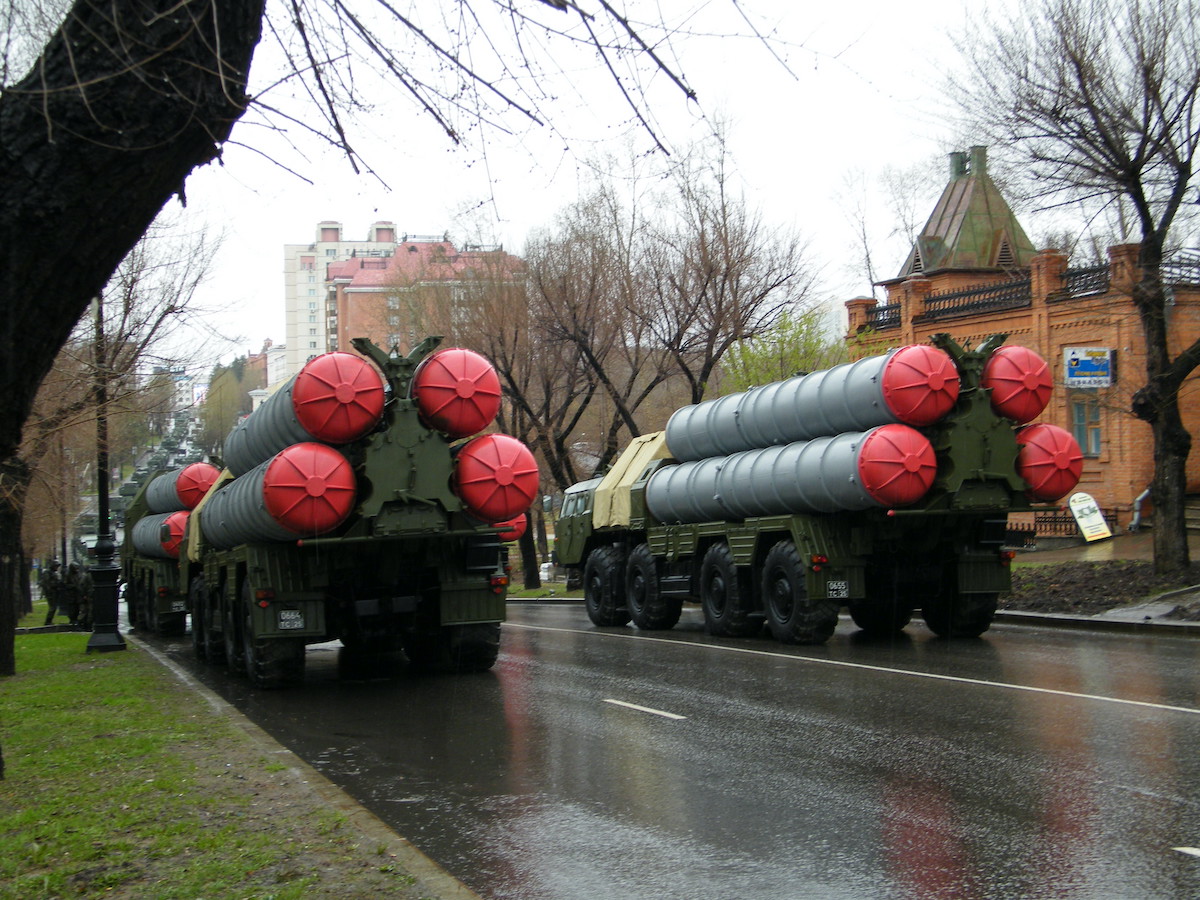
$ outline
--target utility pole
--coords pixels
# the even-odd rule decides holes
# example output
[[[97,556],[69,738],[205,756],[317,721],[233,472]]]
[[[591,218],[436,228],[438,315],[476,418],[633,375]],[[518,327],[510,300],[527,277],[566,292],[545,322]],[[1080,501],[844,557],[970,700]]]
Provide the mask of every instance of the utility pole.
[[[98,296],[93,300],[95,329],[94,346],[94,389],[97,413],[97,466],[98,508],[97,539],[95,547],[96,563],[92,570],[93,592],[93,632],[87,644],[87,652],[103,652],[127,649],[118,626],[118,567],[115,561],[115,542],[111,527],[109,504],[109,468],[107,407],[107,355],[104,335],[102,298]]]

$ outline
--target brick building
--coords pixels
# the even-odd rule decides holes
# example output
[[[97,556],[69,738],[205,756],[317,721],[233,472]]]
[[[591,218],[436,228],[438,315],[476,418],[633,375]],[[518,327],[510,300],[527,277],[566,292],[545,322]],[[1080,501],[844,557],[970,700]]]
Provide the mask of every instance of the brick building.
[[[850,336],[860,356],[927,340],[931,334],[946,332],[961,344],[976,346],[991,333],[1006,332],[1009,342],[1033,349],[1049,363],[1056,389],[1041,419],[1073,432],[1086,457],[1079,489],[1091,493],[1123,529],[1134,514],[1137,498],[1149,486],[1153,469],[1151,429],[1129,412],[1133,393],[1145,384],[1145,345],[1139,316],[1129,294],[1139,277],[1137,244],[1110,246],[1106,264],[1072,268],[1065,254],[1055,249],[1035,250],[987,173],[985,147],[972,147],[970,153],[951,153],[949,183],[898,276],[885,282],[885,302],[863,297],[847,302]],[[1200,252],[1176,254],[1164,267],[1163,276],[1173,299],[1169,308],[1170,350],[1173,357],[1200,337]],[[1200,424],[1200,377],[1193,376],[1184,383],[1179,399],[1185,425],[1194,435]],[[1193,452],[1188,463],[1189,491],[1200,491],[1200,452]]]
[[[364,241],[344,240],[341,223],[326,221],[317,225],[317,240],[308,245],[285,245],[285,298],[287,325],[287,376],[295,373],[309,358],[331,350],[350,350],[350,338],[364,336],[385,347],[398,346],[404,353],[433,326],[441,333],[453,324],[453,311],[468,302],[481,285],[496,279],[511,282],[524,267],[519,259],[494,246],[457,247],[444,236],[399,236],[391,222],[374,222]]]

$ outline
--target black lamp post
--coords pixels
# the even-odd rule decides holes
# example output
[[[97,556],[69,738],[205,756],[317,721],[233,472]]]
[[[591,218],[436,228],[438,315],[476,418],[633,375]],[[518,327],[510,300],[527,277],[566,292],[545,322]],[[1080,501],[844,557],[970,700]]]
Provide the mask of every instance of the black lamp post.
[[[107,417],[106,413],[107,395],[106,353],[103,326],[102,300],[98,296],[94,301],[95,320],[94,385],[97,407],[97,467],[98,509],[97,540],[95,546],[95,564],[91,570],[93,586],[93,630],[87,645],[87,652],[103,652],[127,649],[118,626],[118,567],[115,561],[116,546],[111,528],[109,504],[109,462]]]

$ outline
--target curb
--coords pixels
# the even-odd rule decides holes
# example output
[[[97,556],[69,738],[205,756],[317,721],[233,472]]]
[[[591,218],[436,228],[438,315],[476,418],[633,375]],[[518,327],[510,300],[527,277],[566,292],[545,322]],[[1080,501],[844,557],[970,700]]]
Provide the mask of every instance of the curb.
[[[1022,611],[998,610],[993,622],[1046,627],[1059,627],[1067,629],[1149,634],[1169,634],[1179,637],[1200,637],[1200,622],[1165,620],[1158,620],[1148,617],[1142,620],[1126,620],[1096,616],[1072,616]]]
[[[483,900],[480,896],[449,873],[297,755],[286,748],[232,705],[196,679],[182,667],[134,634],[122,632],[122,636],[157,661],[187,687],[195,692],[215,711],[227,717],[257,743],[264,753],[274,756],[288,766],[302,782],[298,789],[316,794],[319,799],[345,816],[349,823],[373,843],[383,846],[418,883],[414,886],[425,896],[442,900]]]

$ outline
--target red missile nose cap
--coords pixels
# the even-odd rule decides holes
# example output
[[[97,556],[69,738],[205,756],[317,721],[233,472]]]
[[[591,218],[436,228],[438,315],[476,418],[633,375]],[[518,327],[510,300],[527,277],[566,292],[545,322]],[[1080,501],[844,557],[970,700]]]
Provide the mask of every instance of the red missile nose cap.
[[[160,543],[163,550],[173,559],[178,559],[190,511],[178,511],[171,514],[164,520],[161,530],[161,538]]]
[[[1065,496],[1077,485],[1082,472],[1083,454],[1073,436],[1062,428],[1046,423],[1036,423],[1019,429],[1017,433],[1018,451],[1017,472],[1028,486],[1028,495],[1036,500],[1053,501]]]
[[[180,501],[189,510],[194,509],[220,476],[220,470],[211,464],[203,462],[191,463],[182,469],[177,477],[175,490]]]
[[[352,353],[336,351],[318,356],[305,365],[294,381],[292,391],[293,410],[301,427],[316,440],[332,444],[344,444],[356,440],[371,431],[382,417],[384,402],[383,378],[367,360]]]
[[[991,392],[991,406],[996,413],[1020,424],[1032,421],[1046,408],[1053,386],[1049,367],[1040,355],[1027,348],[1016,345],[1005,345],[996,350],[985,364],[980,384]]]
[[[336,450],[321,443],[300,443],[288,447],[273,458],[263,476],[263,499],[266,510],[276,522],[298,536],[313,536],[326,533],[341,525],[353,510],[356,497],[356,482],[351,464]]]
[[[957,369],[948,355],[939,349],[926,345],[912,345],[897,350],[885,363],[881,376],[881,386],[885,404],[896,418],[906,424],[920,427],[935,423],[952,410],[958,397],[960,385]]]
[[[521,442],[510,436],[501,434],[488,434],[474,439],[458,450],[452,488],[471,513],[485,522],[501,522],[514,517],[530,507],[538,492],[539,478],[537,464],[528,448]]]
[[[499,409],[501,390],[498,375],[489,361],[478,353],[462,348],[447,348],[433,354],[421,363],[414,376],[412,392],[422,418],[427,425],[453,438],[466,437],[481,431],[491,424]]]
[[[871,430],[863,440],[858,452],[858,475],[863,488],[880,506],[893,507],[911,504],[926,494],[932,485],[936,474],[936,456],[929,440],[913,428],[898,424],[888,424]]]

